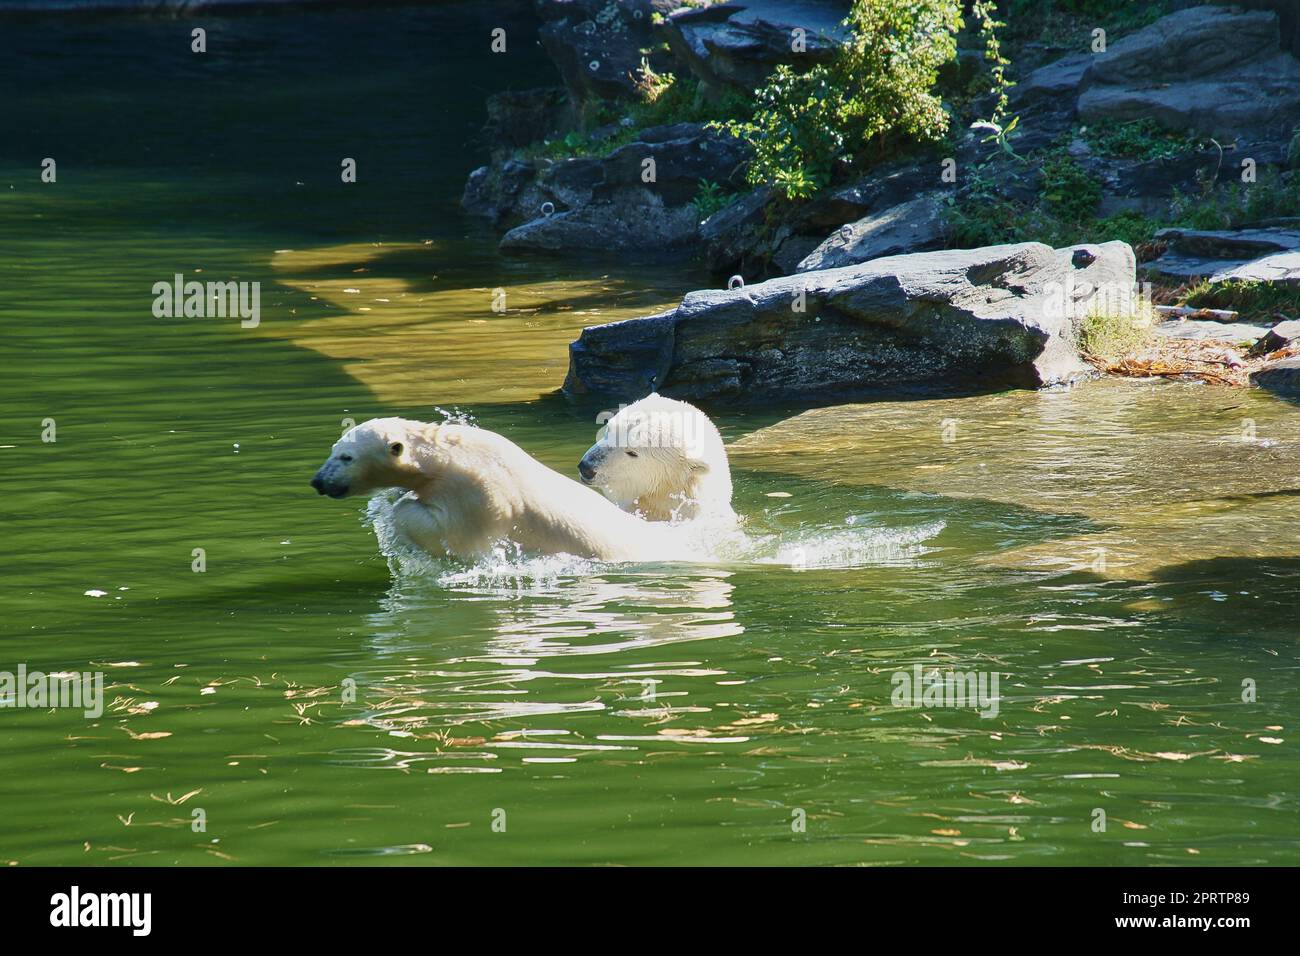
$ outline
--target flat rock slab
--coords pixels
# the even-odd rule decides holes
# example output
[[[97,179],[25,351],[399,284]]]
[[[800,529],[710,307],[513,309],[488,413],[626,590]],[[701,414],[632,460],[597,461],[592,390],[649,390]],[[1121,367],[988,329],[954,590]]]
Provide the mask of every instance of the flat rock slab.
[[[1170,243],[1167,250],[1160,258],[1142,267],[1147,275],[1183,280],[1206,278],[1214,282],[1233,280],[1267,281],[1290,284],[1300,283],[1300,231],[1288,229],[1250,229],[1231,231],[1165,229],[1157,233],[1156,238]]]
[[[1154,326],[1154,334],[1166,338],[1200,341],[1205,340],[1220,340],[1235,343],[1248,341],[1253,343],[1269,333],[1269,327],[1243,323],[1223,323],[1210,320],[1183,319],[1163,322]]]

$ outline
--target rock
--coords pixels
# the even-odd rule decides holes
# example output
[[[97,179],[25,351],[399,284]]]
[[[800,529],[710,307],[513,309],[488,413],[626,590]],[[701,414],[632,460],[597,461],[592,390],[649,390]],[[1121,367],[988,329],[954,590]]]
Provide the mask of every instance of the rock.
[[[659,73],[670,68],[667,58],[653,49],[658,46],[652,31],[652,16],[668,14],[682,6],[678,0],[537,0],[536,5],[543,22],[538,33],[541,44],[555,64],[572,101],[578,106],[595,101],[636,98],[637,81],[644,59]],[[651,49],[650,55],[643,54],[641,49]]]
[[[1283,48],[1300,56],[1300,0],[1234,0],[1233,5],[1248,9],[1272,10],[1278,14]]]
[[[883,257],[932,249],[941,245],[945,237],[944,202],[940,193],[931,193],[888,208],[846,225],[826,239],[798,264],[795,271],[804,272],[852,265]]]
[[[541,141],[567,123],[569,107],[564,90],[558,87],[549,87],[516,91],[504,91],[490,95],[486,102],[488,120],[484,127],[483,134],[494,156],[502,156],[507,152]]]
[[[1148,275],[1182,281],[1203,277],[1215,282],[1230,280],[1258,280],[1300,285],[1300,231],[1276,228],[1243,229],[1234,231],[1190,230],[1173,228],[1158,231],[1155,238],[1169,243],[1165,253],[1153,262],[1146,264],[1143,269]]]
[[[1196,77],[1236,68],[1280,50],[1280,34],[1276,14],[1266,11],[1242,11],[1214,5],[1202,5],[1172,13],[1139,30],[1109,44],[1106,51],[1095,56],[1091,71],[1092,81],[1109,84],[1141,84],[1159,76],[1170,80]]]
[[[884,165],[845,185],[832,187],[792,211],[791,222],[796,231],[822,234],[872,213],[903,202],[922,192],[933,189],[941,183],[942,169],[939,156],[927,156],[922,159]]]
[[[1231,342],[1255,342],[1269,332],[1268,327],[1244,323],[1227,323],[1210,320],[1181,319],[1157,323],[1153,330],[1156,335],[1165,338],[1199,341],[1210,340],[1219,340]]]
[[[585,329],[570,350],[570,366],[564,389],[571,395],[590,393],[623,400],[640,398],[650,386],[677,398],[740,404],[820,401],[890,389],[968,391],[1011,386],[1034,387],[1071,381],[1091,374],[1073,346],[1075,326],[1070,309],[1060,308],[1060,291],[1092,284],[1092,278],[1117,275],[1133,288],[1133,252],[1119,242],[1059,251],[1037,242],[879,258],[865,264],[798,274],[734,290],[706,290],[689,293],[674,312]],[[1082,314],[1103,290],[1094,289],[1073,299]]]
[[[766,210],[772,198],[771,189],[761,186],[743,195],[712,215],[700,225],[699,234],[705,246],[708,268],[715,273],[737,270],[747,274],[747,260],[756,257],[765,262],[768,254],[758,252],[765,248]]]
[[[1286,320],[1275,325],[1259,338],[1251,349],[1251,355],[1265,355],[1295,345],[1300,345],[1300,320]]]
[[[748,277],[794,273],[805,258],[812,254],[832,230],[933,189],[940,180],[941,166],[937,157],[930,156],[881,166],[851,183],[833,187],[806,203],[791,204],[774,197],[767,188],[748,194],[717,214],[700,227],[711,271],[721,274],[741,273]]]
[[[617,148],[606,156],[561,160],[507,161],[498,168],[488,166],[471,174],[461,205],[509,230],[501,241],[502,250],[561,252],[567,249],[627,253],[655,259],[676,256],[698,245],[700,217],[693,204],[704,179],[731,190],[740,187],[747,146],[738,139],[706,131],[702,125],[682,123],[643,130],[636,141]],[[653,178],[647,182],[642,175],[653,169]]]
[[[508,231],[498,244],[501,251],[513,253],[530,252],[566,253],[572,251],[615,253],[634,253],[644,259],[663,259],[675,257],[694,245],[697,239],[698,217],[692,206],[667,207],[659,196],[645,190],[639,193],[630,191],[605,201],[531,220]]]
[[[663,371],[671,364],[673,335],[674,309],[657,315],[607,324],[598,328],[608,330],[605,334],[582,338],[570,346],[570,370],[564,386],[565,392],[587,392],[599,395],[619,395],[642,397],[656,389]],[[575,380],[571,389],[570,380],[574,380],[574,364],[579,353],[585,373],[581,383]]]
[[[1139,159],[1111,158],[1083,165],[1091,171],[1095,171],[1107,194],[1124,198],[1147,197],[1171,198],[1176,192],[1187,196],[1200,188],[1204,178],[1212,177],[1221,164],[1230,163],[1229,159],[1221,160],[1217,149],[1191,150],[1172,157],[1143,160]]]
[[[1150,118],[1171,129],[1190,129],[1207,136],[1228,137],[1269,130],[1290,132],[1300,119],[1300,61],[1282,50],[1277,14],[1269,11],[1242,11],[1216,6],[1201,6],[1176,12],[1111,44],[1106,52],[1096,55],[1083,81],[1087,86],[1077,100],[1078,117],[1087,124]]]
[[[1110,314],[1132,313],[1136,308],[1135,295],[1136,258],[1132,247],[1123,242],[1114,241],[1101,244],[1083,244],[1056,250],[1055,254],[1065,278],[1059,293],[1061,308],[1077,322],[1094,309]],[[1059,294],[1053,285],[1049,290],[1054,295]]]
[[[781,276],[795,273],[800,262],[805,259],[821,244],[818,237],[797,234],[787,227],[778,228],[774,237],[770,262]]]
[[[714,95],[728,88],[748,94],[764,82],[778,64],[787,63],[798,69],[828,61],[849,35],[842,22],[848,13],[849,3],[842,0],[750,0],[744,3],[724,3],[684,9],[669,15],[660,28],[677,62],[686,66]],[[804,29],[805,50],[794,52],[792,38],[795,29]]]
[[[1270,364],[1252,373],[1250,379],[1252,383],[1282,397],[1294,400],[1300,399],[1300,358],[1288,358]]]
[[[1073,103],[1086,84],[1086,78],[1095,56],[1090,52],[1070,55],[1033,71],[1012,89],[1010,96],[1013,106],[1020,107],[1045,101],[1054,103],[1065,102]]]
[[[486,218],[497,228],[507,227],[537,214],[549,197],[535,184],[539,171],[545,164],[541,161],[528,161],[507,160],[503,163],[480,167],[470,174],[461,201],[462,207],[469,213]]]
[[[701,124],[683,123],[648,129],[640,134],[637,141],[617,149],[601,160],[602,184],[597,191],[628,187],[648,189],[658,195],[667,206],[691,203],[699,193],[702,180],[713,182],[726,189],[738,189],[744,185],[742,171],[749,154],[748,147],[743,141],[725,134],[706,131]],[[648,184],[642,179],[648,161],[653,161],[654,181]]]

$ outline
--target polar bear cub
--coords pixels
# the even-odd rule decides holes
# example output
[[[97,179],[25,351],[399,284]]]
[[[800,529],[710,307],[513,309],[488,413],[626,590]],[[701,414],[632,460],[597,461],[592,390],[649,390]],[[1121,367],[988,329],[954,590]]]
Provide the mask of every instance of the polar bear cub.
[[[614,561],[696,560],[692,548],[673,527],[653,524],[621,510],[593,490],[545,466],[504,437],[488,430],[455,423],[432,424],[398,418],[371,419],[350,429],[338,441],[310,484],[319,494],[340,498],[394,488],[406,491],[393,507],[392,518],[397,534],[434,555],[448,554],[470,561],[484,556],[503,540],[513,541],[531,554],[565,554]]]
[[[639,514],[652,521],[707,519],[733,522],[737,519],[731,505],[732,481],[726,452],[719,430],[703,412],[688,403],[653,394],[625,407],[606,422],[595,444],[583,456],[577,468],[584,483],[596,488],[623,510]]]

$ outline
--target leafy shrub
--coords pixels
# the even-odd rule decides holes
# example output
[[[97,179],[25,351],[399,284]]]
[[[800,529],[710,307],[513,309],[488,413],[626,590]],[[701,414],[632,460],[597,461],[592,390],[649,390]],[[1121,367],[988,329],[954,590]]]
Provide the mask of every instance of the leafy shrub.
[[[987,169],[977,169],[970,189],[959,199],[951,201],[946,217],[950,238],[957,247],[965,248],[1004,243],[1039,241],[1057,248],[1087,242],[1125,241],[1137,249],[1151,242],[1160,223],[1138,211],[1126,211],[1101,219],[1092,218],[1101,197],[1101,186],[1070,158],[1047,159],[1043,165],[1043,189],[1035,203],[1023,203],[999,195],[987,177]]]
[[[1091,30],[1100,25],[1106,29],[1108,40],[1148,25],[1171,11],[1175,5],[1173,0],[1146,0],[1138,4],[1130,0],[1009,0],[1006,10],[1007,18],[1015,38],[1045,43],[1049,47],[1078,49],[1082,42],[1090,38]]]
[[[874,140],[882,154],[891,138],[938,139],[948,130],[948,116],[934,90],[940,66],[956,57],[955,34],[962,24],[960,0],[854,0],[846,22],[852,37],[831,61],[799,74],[785,64],[778,67],[765,85],[756,91],[753,118],[724,124],[733,134],[746,138],[755,152],[748,173],[751,184],[769,184],[788,198],[807,198],[828,184],[838,163],[850,164],[862,156]]]

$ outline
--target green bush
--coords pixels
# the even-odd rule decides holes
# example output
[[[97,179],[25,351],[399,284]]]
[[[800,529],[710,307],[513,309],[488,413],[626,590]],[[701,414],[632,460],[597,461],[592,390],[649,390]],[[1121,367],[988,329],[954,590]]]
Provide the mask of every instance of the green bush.
[[[1194,196],[1175,194],[1172,206],[1172,224],[1195,229],[1233,229],[1265,220],[1300,216],[1300,174],[1294,172],[1282,173],[1267,171],[1254,183],[1235,183]]]
[[[1153,240],[1156,232],[1160,228],[1160,224],[1148,216],[1138,211],[1125,211],[1097,221],[1087,229],[1088,237],[1079,241],[1103,242],[1118,240],[1126,242],[1135,249]]]
[[[699,184],[699,190],[691,203],[702,221],[706,219],[731,203],[736,197],[736,193],[727,191],[718,183],[702,179]]]
[[[854,0],[846,22],[852,37],[831,62],[800,73],[781,65],[756,93],[753,119],[724,124],[732,133],[748,140],[755,154],[747,175],[754,185],[769,184],[788,198],[807,198],[830,183],[836,164],[859,160],[873,142],[882,154],[892,139],[938,140],[947,130],[949,118],[934,90],[940,67],[956,56],[955,34],[962,24],[960,0]]]
[[[1083,132],[1084,137],[1100,155],[1111,157],[1134,158],[1148,160],[1170,158],[1180,155],[1203,145],[1197,137],[1186,132],[1176,132],[1166,129],[1151,119],[1140,119],[1112,125],[1087,127]]]
[[[1084,170],[1070,156],[1052,156],[1045,160],[1042,167],[1043,181],[1042,199],[1047,211],[1066,222],[1077,223],[1092,216],[1100,203],[1102,196],[1101,185]]]
[[[955,246],[965,248],[1004,243],[1039,241],[1057,248],[1087,242],[1125,241],[1136,248],[1152,239],[1160,223],[1137,211],[1122,212],[1102,219],[1093,218],[1101,197],[1101,186],[1069,157],[1044,160],[1042,191],[1034,203],[1023,203],[1000,196],[989,181],[986,169],[977,169],[971,188],[960,198],[951,202],[946,217],[950,238]]]
[[[1300,318],[1300,291],[1291,285],[1263,280],[1226,280],[1215,282],[1204,280],[1187,292],[1183,300],[1184,304],[1200,308],[1229,309],[1239,312],[1244,320],[1271,320],[1274,315],[1280,313],[1290,318]]]
[[[1103,25],[1110,40],[1146,26],[1170,12],[1175,6],[1173,0],[1061,0],[1008,0],[1005,12],[1012,34],[1019,40],[1043,43],[1050,47],[1078,49],[1089,39],[1092,29]]]

